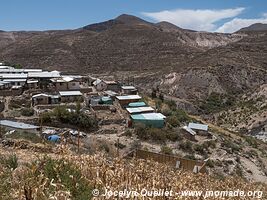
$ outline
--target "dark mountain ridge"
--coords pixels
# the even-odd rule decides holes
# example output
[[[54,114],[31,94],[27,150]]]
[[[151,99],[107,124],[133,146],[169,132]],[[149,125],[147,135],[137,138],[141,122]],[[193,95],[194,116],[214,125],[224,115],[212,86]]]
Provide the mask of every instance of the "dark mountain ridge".
[[[249,32],[253,31],[251,32],[260,31],[267,31],[267,24],[260,23],[257,23],[253,24],[247,27],[242,28],[237,32]]]

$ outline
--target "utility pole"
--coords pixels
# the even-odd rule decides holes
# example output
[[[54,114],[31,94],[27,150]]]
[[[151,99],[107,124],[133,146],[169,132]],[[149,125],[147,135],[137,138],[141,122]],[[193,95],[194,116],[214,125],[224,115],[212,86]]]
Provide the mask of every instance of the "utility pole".
[[[119,157],[119,137],[117,140],[117,157]]]
[[[39,131],[40,137],[42,138],[43,144],[45,141],[44,142],[43,128],[43,119],[41,115],[39,113],[39,119],[40,129],[40,133]]]
[[[78,154],[80,151],[80,130],[78,128]]]

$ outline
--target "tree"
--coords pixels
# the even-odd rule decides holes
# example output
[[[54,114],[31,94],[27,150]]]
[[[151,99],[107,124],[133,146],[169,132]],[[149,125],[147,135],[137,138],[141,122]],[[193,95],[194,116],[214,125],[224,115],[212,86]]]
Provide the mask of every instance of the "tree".
[[[164,99],[164,94],[160,93],[159,96],[159,98],[163,103]]]
[[[157,98],[157,92],[153,87],[151,95],[152,98]]]

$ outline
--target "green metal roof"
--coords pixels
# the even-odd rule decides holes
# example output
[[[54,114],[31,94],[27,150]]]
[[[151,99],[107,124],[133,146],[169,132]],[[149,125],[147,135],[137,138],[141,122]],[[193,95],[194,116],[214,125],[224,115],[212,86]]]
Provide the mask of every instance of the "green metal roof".
[[[133,114],[135,115],[131,115],[131,118],[135,120],[145,120],[145,117],[141,114]]]
[[[108,97],[105,96],[100,99],[103,101],[111,101],[113,100],[109,97]]]
[[[144,102],[132,102],[134,103],[129,103],[128,106],[131,107],[141,107],[146,106],[146,103]]]
[[[135,120],[164,120],[166,117],[160,113],[146,113],[142,114],[135,114],[131,115],[131,118]]]

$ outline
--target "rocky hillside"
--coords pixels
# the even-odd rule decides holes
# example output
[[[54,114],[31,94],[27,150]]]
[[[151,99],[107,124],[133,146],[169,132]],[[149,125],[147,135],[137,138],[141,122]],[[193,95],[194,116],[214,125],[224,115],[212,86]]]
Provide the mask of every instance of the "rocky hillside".
[[[122,15],[114,19],[104,22],[85,26],[79,29],[72,30],[34,32],[0,32],[0,59],[12,63],[18,63],[30,67],[38,67],[73,72],[93,73],[98,74],[105,73],[112,74],[121,79],[129,76],[129,70],[132,77],[136,76],[135,83],[144,88],[159,87],[163,93],[183,99],[197,107],[193,111],[199,111],[201,102],[197,100],[205,100],[211,93],[216,93],[234,96],[242,95],[249,91],[259,87],[266,82],[266,75],[267,65],[266,61],[267,51],[267,31],[255,31],[259,25],[253,25],[250,32],[242,31],[232,34],[200,32],[183,29],[167,22],[151,23],[131,15]]]
[[[248,27],[243,28],[238,31],[239,32],[243,32],[258,31],[267,31],[267,24],[258,23],[254,23],[256,24],[253,24]]]
[[[87,72],[98,71],[96,72],[113,71],[114,69],[127,70],[160,70],[163,68],[179,68],[178,64],[186,62],[207,49],[227,44],[241,39],[243,36],[239,34],[224,34],[196,32],[182,29],[166,22],[156,24],[150,23],[136,17],[127,15],[121,15],[115,19],[100,23],[86,26],[76,30],[55,31],[33,32],[0,32],[0,59],[13,63],[18,63],[32,67],[36,66],[49,69],[58,69],[70,71],[77,71],[77,69]]]

